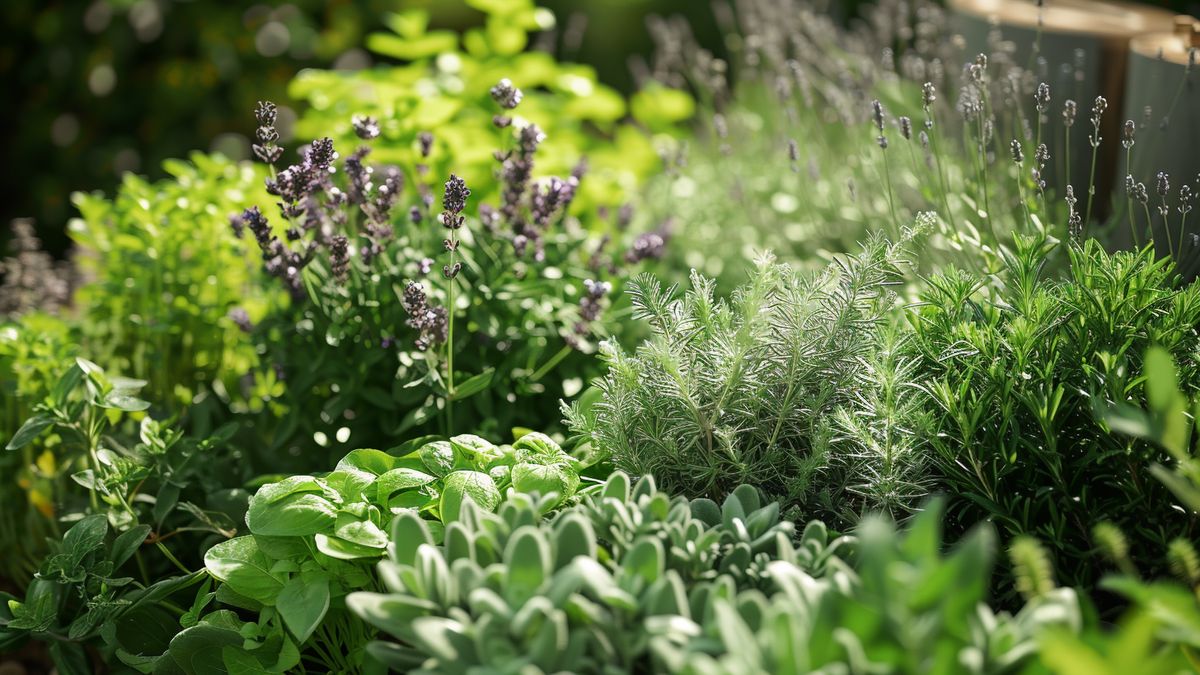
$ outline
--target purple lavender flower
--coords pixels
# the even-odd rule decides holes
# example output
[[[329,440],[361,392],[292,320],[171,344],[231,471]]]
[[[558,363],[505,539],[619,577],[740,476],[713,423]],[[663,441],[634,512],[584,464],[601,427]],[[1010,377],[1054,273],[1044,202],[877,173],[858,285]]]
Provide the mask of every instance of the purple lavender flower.
[[[366,140],[371,140],[378,137],[381,131],[378,122],[374,117],[368,116],[359,116],[357,115],[352,118],[352,125],[356,135],[361,139]]]
[[[494,86],[490,90],[490,94],[493,100],[501,107],[508,110],[514,109],[521,101],[523,97],[523,92],[518,88],[507,78],[503,78]]]

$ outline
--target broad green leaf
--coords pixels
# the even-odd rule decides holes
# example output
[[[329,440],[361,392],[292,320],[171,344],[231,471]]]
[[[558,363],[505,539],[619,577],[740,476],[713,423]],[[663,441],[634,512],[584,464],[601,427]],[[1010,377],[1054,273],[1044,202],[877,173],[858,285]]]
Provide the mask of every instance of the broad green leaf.
[[[337,509],[332,503],[320,496],[310,493],[301,493],[288,496],[273,504],[256,498],[251,499],[246,519],[250,531],[255,534],[282,536],[303,536],[325,531],[332,527],[336,519]]]
[[[424,445],[416,452],[428,470],[438,477],[444,477],[454,469],[454,452],[451,445],[448,441],[435,441]]]
[[[337,465],[335,470],[348,470],[355,469],[367,472],[373,475],[378,476],[396,468],[398,458],[391,454],[375,449],[360,449],[349,452]]]
[[[274,503],[293,494],[311,492],[324,494],[326,487],[322,480],[311,476],[304,475],[302,476],[292,476],[280,481],[263,485],[255,494],[253,499],[268,503]]]
[[[227,646],[241,646],[244,641],[239,632],[224,626],[202,623],[182,631],[171,640],[168,654],[186,675],[227,675],[227,668],[222,657],[222,649]]]
[[[284,585],[276,602],[276,606],[285,624],[299,643],[304,643],[320,624],[328,610],[330,602],[329,579],[322,574],[316,578],[302,580],[300,576],[295,576]]]
[[[563,465],[544,465],[525,462],[517,464],[512,468],[511,477],[513,487],[522,492],[529,493],[539,493],[544,496],[554,493],[558,495],[559,503],[573,496],[579,484],[579,477],[572,469]]]
[[[464,499],[469,498],[479,507],[487,511],[493,511],[502,499],[499,490],[489,474],[472,471],[455,471],[444,478],[443,490],[440,503],[441,520],[445,523],[457,521]]]
[[[340,560],[357,560],[365,558],[377,558],[382,556],[385,552],[382,548],[372,547],[341,539],[332,535],[317,534],[314,539],[318,550],[328,556]]]
[[[273,604],[287,579],[285,574],[272,572],[273,561],[262,552],[252,536],[243,536],[220,543],[210,548],[204,557],[205,566],[213,577],[228,584],[231,589],[249,598],[269,606]]]
[[[431,31],[411,38],[385,33],[374,33],[367,36],[366,45],[368,50],[382,55],[410,61],[432,56],[442,53],[456,51],[458,44],[458,34],[452,31]]]
[[[423,486],[435,481],[436,477],[432,475],[411,469],[399,468],[387,472],[379,476],[374,483],[375,495],[375,502],[381,505],[387,505],[390,498],[394,493]]]

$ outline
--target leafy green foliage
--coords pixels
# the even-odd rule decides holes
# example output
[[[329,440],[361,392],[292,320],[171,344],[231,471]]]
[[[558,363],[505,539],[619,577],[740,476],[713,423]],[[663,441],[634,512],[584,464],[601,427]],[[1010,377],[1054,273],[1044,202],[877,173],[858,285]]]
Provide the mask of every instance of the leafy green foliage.
[[[815,572],[844,564],[835,555],[845,540],[830,541],[822,525],[810,525],[795,548],[791,523],[780,521],[778,504],[763,504],[754,489],[741,488],[720,506],[706,499],[690,501],[659,492],[649,477],[631,486],[628,476],[619,472],[591,490],[583,503],[549,519],[545,514],[552,503],[516,494],[494,514],[472,504],[439,538],[414,514],[401,514],[394,523],[390,558],[380,563],[379,574],[390,593],[361,592],[350,595],[346,603],[359,616],[404,643],[373,643],[371,653],[393,668],[415,672],[471,672],[475,669],[509,671],[524,667],[532,672],[633,672],[650,664],[650,644],[643,623],[705,616],[710,598],[768,584],[763,573],[771,560],[789,559]]]
[[[358,672],[369,667],[364,648],[372,633],[344,609],[347,593],[378,587],[373,566],[390,547],[387,532],[396,518],[432,518],[423,531],[441,534],[443,525],[455,522],[469,509],[492,511],[512,490],[541,495],[539,503],[548,510],[574,499],[579,465],[549,437],[533,431],[510,445],[496,446],[477,436],[462,435],[443,440],[423,436],[387,452],[370,449],[353,450],[329,473],[319,476],[294,476],[263,485],[250,500],[245,519],[250,533],[218,543],[205,553],[205,567],[219,585],[197,597],[197,615],[214,600],[220,608],[204,616],[210,621],[234,610],[258,612],[258,621],[252,624],[263,641],[281,645],[284,652],[307,664],[342,672]],[[187,645],[219,638],[208,624],[188,622],[171,643],[167,657],[179,662],[177,642]],[[243,659],[255,657],[255,650],[239,651],[234,644],[221,648],[224,665],[233,673]],[[546,478],[536,485],[522,485],[515,480],[520,467]]]
[[[1137,564],[1150,570],[1170,539],[1185,527],[1190,518],[1169,507],[1169,495],[1151,474],[1151,465],[1163,461],[1162,452],[1149,444],[1117,437],[1093,417],[1093,406],[1141,402],[1142,383],[1148,381],[1146,399],[1158,398],[1150,372],[1142,369],[1141,356],[1151,344],[1159,344],[1187,362],[1183,382],[1195,382],[1196,327],[1200,318],[1200,287],[1180,285],[1169,261],[1155,260],[1152,252],[1107,254],[1093,241],[1067,246],[1071,269],[1063,281],[1048,278],[1042,270],[1052,245],[1043,240],[1023,239],[1000,271],[988,279],[953,271],[931,278],[913,320],[913,352],[920,360],[927,390],[934,407],[934,431],[928,442],[946,490],[961,497],[951,511],[959,528],[988,517],[1008,536],[1027,533],[1047,542],[1059,563],[1062,583],[1092,587],[1099,574],[1089,534],[1092,523],[1110,519],[1128,533]]]
[[[121,570],[140,550],[151,530],[148,525],[138,525],[111,537],[107,515],[97,514],[84,517],[73,525],[54,546],[21,601],[4,592],[0,598],[0,649],[8,649],[29,638],[51,643],[50,651],[60,672],[71,673],[93,672],[84,646],[129,618],[137,620],[161,619],[163,598],[198,583],[198,574],[165,578],[145,585],[128,576],[121,576]]]
[[[296,126],[302,138],[329,137],[345,161],[304,216],[276,217],[265,199],[255,201],[296,254],[295,262],[275,267],[303,267],[302,280],[291,281],[299,301],[261,326],[261,347],[281,369],[270,372],[286,377],[288,415],[266,433],[271,451],[283,453],[319,436],[335,455],[354,445],[383,445],[398,436],[466,429],[487,435],[507,434],[517,421],[548,429],[557,424],[556,401],[574,396],[599,370],[592,355],[598,341],[623,327],[608,299],[646,254],[634,255],[635,234],[617,214],[637,183],[659,164],[644,131],[619,121],[627,111],[622,97],[598,82],[590,68],[558,63],[547,53],[521,51],[528,32],[543,28],[553,17],[527,2],[480,3],[486,27],[459,35],[428,28],[426,13],[415,9],[389,18],[394,34],[373,35],[367,46],[408,64],[351,73],[307,71],[298,76],[291,94],[311,104]],[[462,245],[447,253],[447,233],[436,203],[444,198],[442,184],[449,175],[461,177],[469,188],[463,224],[449,239]],[[505,78],[521,90],[514,108],[498,105],[488,91]],[[413,326],[430,311],[436,319],[433,331]],[[355,178],[354,162],[368,170],[366,187]],[[344,235],[346,248],[336,255],[329,242]],[[462,268],[451,280],[444,275],[457,264]]]
[[[371,652],[394,669],[416,672],[526,671],[531,672],[807,672],[838,667],[854,672],[1007,672],[1031,662],[1036,635],[1052,625],[1076,632],[1083,621],[1073,592],[1061,589],[1031,603],[1017,615],[995,614],[984,604],[993,538],[988,530],[979,530],[943,558],[938,507],[921,515],[904,537],[882,520],[864,523],[857,538],[830,538],[822,523],[812,522],[795,542],[790,521],[780,521],[778,504],[763,504],[754,488],[740,487],[720,507],[706,499],[667,498],[645,477],[631,488],[628,476],[618,471],[577,506],[545,519],[537,499],[512,499],[493,515],[474,508],[449,527],[440,546],[418,518],[409,514],[396,520],[393,553],[379,568],[390,593],[358,592],[348,598],[350,609],[400,642],[372,644]]]
[[[653,473],[668,489],[719,498],[741,483],[752,484],[792,506],[817,495],[825,484],[833,492],[842,476],[862,501],[845,509],[910,506],[920,497],[920,456],[877,434],[903,434],[903,429],[884,430],[888,416],[906,414],[908,392],[897,382],[878,390],[875,378],[895,379],[894,349],[884,351],[878,325],[895,298],[888,288],[900,276],[901,247],[876,237],[858,255],[830,266],[822,275],[802,275],[768,257],[762,258],[751,278],[726,301],[715,298],[715,282],[693,273],[691,289],[681,297],[645,275],[630,285],[636,316],[647,322],[655,335],[630,355],[616,346],[605,354],[610,373],[596,384],[600,395],[594,402],[585,399],[566,410],[570,425],[624,470]],[[829,449],[853,443],[852,458],[837,465],[846,472],[814,485],[816,475],[830,465]],[[828,421],[841,408],[861,410],[836,416],[837,426]],[[867,415],[882,417],[873,425]]]
[[[264,198],[262,172],[244,163],[235,163],[216,155],[193,154],[190,162],[171,160],[164,165],[171,178],[153,183],[129,173],[114,199],[79,193],[74,196],[82,218],[73,221],[69,232],[81,251],[80,270],[89,281],[77,290],[73,301],[80,309],[80,339],[89,354],[110,369],[146,379],[150,397],[174,411],[190,405],[190,415],[212,419],[227,407],[262,406],[259,398],[241,390],[241,378],[258,364],[254,346],[230,314],[239,308],[252,323],[281,302],[279,292],[261,282],[253,264],[245,259],[243,245],[228,234],[230,217],[247,199]]]

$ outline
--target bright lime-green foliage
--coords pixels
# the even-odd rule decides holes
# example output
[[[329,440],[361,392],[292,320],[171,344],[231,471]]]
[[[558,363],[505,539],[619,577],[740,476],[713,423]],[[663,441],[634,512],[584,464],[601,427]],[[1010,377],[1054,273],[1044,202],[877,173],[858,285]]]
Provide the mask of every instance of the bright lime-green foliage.
[[[230,230],[229,217],[251,199],[267,199],[263,186],[264,171],[245,163],[235,163],[218,156],[195,154],[189,162],[171,161],[165,165],[172,178],[152,183],[130,174],[114,198],[79,193],[74,199],[82,217],[72,222],[69,233],[79,247],[79,264],[86,283],[75,292],[76,318],[86,352],[107,368],[149,381],[146,395],[175,412],[190,406],[192,414],[213,413],[225,405],[246,408],[238,380],[258,364],[253,344],[228,315],[236,308],[244,309],[253,323],[280,303],[281,293],[260,281],[261,274]]]
[[[551,54],[526,50],[528,32],[553,27],[554,15],[526,0],[468,3],[487,13],[486,26],[458,35],[449,31],[428,30],[426,12],[413,10],[391,16],[388,22],[393,32],[368,36],[367,47],[378,54],[406,61],[401,65],[351,73],[311,70],[302,72],[291,85],[291,95],[310,104],[295,127],[301,138],[332,137],[339,149],[357,146],[350,124],[353,115],[372,115],[381,121],[382,137],[375,142],[371,161],[410,167],[423,161],[437,178],[456,172],[471,186],[473,201],[497,203],[494,150],[512,146],[515,130],[527,121],[537,124],[546,135],[535,168],[534,176],[565,176],[585,156],[590,169],[572,209],[589,228],[597,206],[619,207],[660,163],[644,131],[620,121],[629,112],[622,96],[597,80],[592,67],[557,62]],[[515,114],[513,126],[497,133],[490,124],[497,110],[487,91],[502,78],[508,78],[526,94]],[[678,120],[678,109],[645,108],[646,122],[657,125]],[[434,149],[427,161],[420,158],[416,137],[423,131],[434,135]]]
[[[0,503],[0,547],[7,553],[0,558],[0,576],[21,582],[26,581],[37,566],[37,543],[52,532],[52,521],[57,515],[55,500],[62,487],[69,466],[63,464],[61,454],[49,447],[11,452],[0,451]],[[56,317],[42,314],[26,314],[16,321],[0,323],[0,397],[3,407],[0,417],[0,438],[5,444],[33,412],[33,407],[48,395],[52,384],[65,368],[78,349],[68,324]]]

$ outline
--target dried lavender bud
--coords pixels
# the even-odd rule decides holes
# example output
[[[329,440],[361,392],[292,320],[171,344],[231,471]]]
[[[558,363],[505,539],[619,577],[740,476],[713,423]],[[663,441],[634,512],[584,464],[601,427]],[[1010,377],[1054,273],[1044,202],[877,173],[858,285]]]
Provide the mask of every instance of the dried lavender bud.
[[[545,227],[559,210],[564,210],[573,199],[579,182],[572,177],[564,180],[552,176],[541,190],[536,185],[531,193],[531,202],[530,211],[533,223],[541,227]]]
[[[1035,105],[1039,114],[1044,114],[1047,110],[1051,100],[1050,88],[1047,83],[1041,82],[1038,86],[1035,95]]]
[[[509,127],[512,123],[512,118],[507,116],[497,114],[493,116],[493,124],[496,128],[501,129]]]
[[[597,282],[591,279],[585,279],[584,284],[586,292],[579,302],[580,316],[583,322],[591,323],[597,320],[602,310],[601,299],[612,290],[611,282]]]
[[[327,137],[316,140],[312,143],[305,156],[306,161],[310,163],[314,169],[319,172],[328,170],[338,157],[338,153],[335,151],[332,139]]]
[[[665,252],[665,248],[669,235],[669,223],[661,227],[658,231],[644,233],[638,236],[624,256],[625,261],[629,263],[636,263],[648,259],[661,259]]]
[[[1125,180],[1125,189],[1127,197],[1128,198],[1132,199],[1135,194],[1136,184],[1132,175],[1127,174]]]
[[[878,131],[882,134],[884,129],[885,113],[884,107],[878,99],[874,99],[871,104],[872,108],[872,119]]]
[[[1180,203],[1177,210],[1182,215],[1186,216],[1192,209],[1192,202],[1193,198],[1192,189],[1188,184],[1183,184],[1180,188]]]
[[[462,262],[456,262],[452,265],[444,265],[442,270],[444,278],[449,279],[455,278],[461,270],[462,266]]]
[[[1070,129],[1074,125],[1077,115],[1077,104],[1072,100],[1065,101],[1062,114],[1066,128]]]
[[[258,101],[255,110],[255,115],[257,123],[256,136],[259,143],[252,145],[252,149],[256,157],[261,161],[267,164],[274,164],[282,154],[283,148],[275,144],[279,137],[275,126],[277,115],[277,108],[271,101]]]
[[[1023,163],[1024,159],[1023,149],[1021,144],[1018,139],[1013,139],[1010,144],[1010,150],[1014,163],[1019,165]]]
[[[431,152],[434,140],[433,134],[427,131],[425,131],[418,134],[418,139],[421,157],[424,158],[428,158]]]
[[[229,215],[228,219],[232,230],[236,238],[239,239],[243,238],[245,226],[245,222],[241,214],[234,213]]]
[[[1135,134],[1136,126],[1134,120],[1127,120],[1124,124],[1123,130],[1122,147],[1128,151],[1135,143]]]
[[[443,200],[443,210],[457,216],[465,209],[467,197],[472,193],[462,179],[452,173],[445,185]],[[458,229],[461,225],[461,218],[457,224],[442,223],[451,229]]]
[[[518,88],[507,78],[503,78],[494,86],[490,90],[490,94],[493,100],[502,108],[511,110],[518,106],[523,97],[523,92]]]
[[[277,117],[277,108],[275,104],[269,101],[258,101],[255,110],[256,121],[260,127],[274,127]]]
[[[274,238],[269,224],[257,206],[251,206],[244,211],[240,219],[250,230],[263,253],[266,254],[270,246],[270,242]]]
[[[1066,193],[1065,200],[1067,203],[1070,210],[1074,210],[1075,205],[1077,204],[1078,200],[1075,196],[1073,185],[1068,184],[1066,188]]]
[[[422,212],[418,206],[414,205],[415,206],[410,207],[409,214],[409,219],[412,224],[417,225],[421,223],[423,219]]]
[[[911,140],[912,134],[912,126],[911,119],[906,116],[901,116],[899,119],[899,123],[901,134],[906,140]]]
[[[335,279],[339,282],[344,282],[347,278],[349,269],[348,240],[345,235],[338,234],[333,237],[330,242],[330,269]]]
[[[370,140],[378,137],[381,132],[380,127],[377,121],[374,117],[357,115],[352,118],[352,124],[355,134],[361,139],[366,140]]]
[[[227,315],[233,324],[245,333],[252,333],[255,328],[246,310],[240,307],[235,307],[230,310]]]
[[[1144,183],[1139,182],[1134,189],[1134,198],[1144,206],[1148,204],[1149,197],[1147,189]]]
[[[1108,105],[1106,99],[1102,96],[1098,96],[1095,100],[1092,110],[1092,115],[1091,119],[1093,126],[1093,133],[1089,135],[1089,140],[1093,148],[1097,148],[1102,140],[1099,132],[1100,128],[1102,115],[1106,110]]]
[[[448,335],[448,315],[444,307],[434,307],[430,306],[424,289],[420,283],[414,281],[408,283],[403,294],[402,303],[408,317],[405,324],[418,331],[418,335],[414,342],[417,349],[423,352],[435,343],[444,342]]]
[[[936,89],[932,82],[924,82],[922,89],[922,99],[924,111],[928,114],[932,105],[936,99]]]
[[[1156,175],[1156,189],[1159,196],[1165,199],[1169,192],[1169,177],[1167,173],[1159,171]]]

